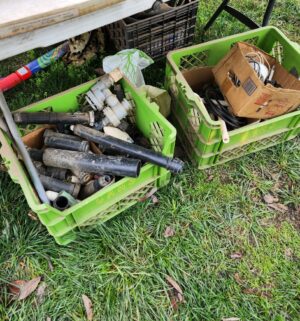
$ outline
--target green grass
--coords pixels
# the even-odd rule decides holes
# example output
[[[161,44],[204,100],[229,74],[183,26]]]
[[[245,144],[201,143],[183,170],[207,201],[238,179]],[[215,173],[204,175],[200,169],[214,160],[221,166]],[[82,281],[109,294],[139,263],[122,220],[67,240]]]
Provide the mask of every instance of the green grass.
[[[244,321],[256,320],[275,321],[300,320],[300,238],[299,234],[300,208],[300,155],[299,138],[289,142],[205,171],[199,171],[190,167],[181,175],[173,178],[169,186],[157,193],[160,202],[156,206],[147,201],[131,208],[107,223],[92,230],[82,230],[75,242],[66,247],[58,246],[40,223],[32,220],[27,216],[29,209],[19,187],[11,181],[7,174],[1,172],[0,207],[1,211],[0,230],[0,320],[46,320],[47,315],[53,320],[84,320],[85,314],[81,298],[84,293],[93,301],[95,320],[221,320],[226,317],[237,317]],[[6,94],[9,104],[15,109],[73,86],[94,77],[94,68],[102,62],[101,57],[78,69],[59,63]],[[37,305],[36,295],[32,295],[23,302],[11,302],[6,285],[15,279],[29,279],[38,275],[42,276],[47,285],[46,301]],[[295,41],[299,41],[299,5],[294,1],[278,1],[271,23],[280,27]],[[205,37],[211,39],[246,30],[238,23],[223,13]],[[183,289],[184,301],[177,310],[172,309],[168,292],[170,288],[166,281],[167,274],[177,281]],[[0,74],[5,75],[33,57],[34,51],[0,63]],[[258,19],[265,1],[248,1],[231,1],[237,6]],[[287,213],[281,213],[268,209],[262,197],[271,192],[289,209]],[[218,4],[212,0],[200,3],[199,26],[205,23]],[[163,83],[163,61],[157,66],[152,66],[146,73],[146,80],[151,83]],[[168,225],[175,229],[175,236],[166,239],[163,234]],[[242,253],[241,259],[231,259],[231,253]]]

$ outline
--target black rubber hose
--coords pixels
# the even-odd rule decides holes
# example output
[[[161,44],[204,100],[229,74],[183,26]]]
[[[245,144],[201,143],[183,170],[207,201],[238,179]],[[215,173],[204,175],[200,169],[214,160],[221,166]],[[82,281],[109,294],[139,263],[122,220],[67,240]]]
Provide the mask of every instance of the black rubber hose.
[[[60,192],[64,191],[70,194],[76,199],[78,195],[80,190],[80,184],[67,183],[57,179],[42,175],[40,175],[40,179],[45,189],[48,190],[60,193]]]
[[[46,136],[44,139],[44,145],[47,147],[62,149],[74,151],[87,152],[89,151],[89,142],[88,142],[84,140],[81,141],[71,140],[69,138],[54,136]]]
[[[90,124],[91,118],[89,113],[70,113],[48,112],[17,112],[13,114],[14,119],[17,124]]]
[[[117,157],[102,155],[98,155],[90,153],[86,153],[48,148],[44,152],[43,157],[43,161],[45,165],[50,166],[64,168],[74,171],[101,174],[99,175],[105,174],[115,176],[121,176],[136,177],[139,175],[141,164],[140,160],[124,158],[125,157]]]
[[[88,140],[99,144],[100,148],[110,151],[113,151],[124,155],[133,157],[165,168],[169,170],[174,173],[180,173],[183,169],[184,163],[179,159],[175,158],[171,158],[164,156],[160,153],[145,148],[131,143],[128,143],[124,141],[104,134],[94,129],[84,126],[80,125],[76,125],[71,128],[73,130],[74,134]]]

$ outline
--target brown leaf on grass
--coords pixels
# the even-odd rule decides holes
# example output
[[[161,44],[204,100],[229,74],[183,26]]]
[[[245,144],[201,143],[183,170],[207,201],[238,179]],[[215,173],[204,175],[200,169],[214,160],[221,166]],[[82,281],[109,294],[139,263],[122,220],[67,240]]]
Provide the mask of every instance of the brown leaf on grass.
[[[259,289],[251,288],[246,288],[248,289],[243,289],[243,291],[241,291],[245,294],[254,295],[261,297],[269,298],[273,295],[268,291],[263,291]]]
[[[271,194],[267,194],[263,196],[263,198],[265,202],[265,203],[269,204],[276,203],[278,202],[278,198],[271,195]]]
[[[240,318],[234,317],[231,317],[227,318],[223,318],[222,321],[240,321]]]
[[[159,202],[159,200],[157,196],[155,195],[153,195],[152,194],[151,199],[153,203],[154,204],[158,204]]]
[[[285,256],[291,258],[289,257],[293,257],[293,252],[291,248],[286,248],[285,251]]]
[[[38,218],[34,212],[30,210],[27,214],[31,220],[36,221],[38,221]]]
[[[234,254],[233,252],[230,256],[231,259],[241,259],[243,256],[243,254],[239,252],[235,252]]]
[[[243,283],[243,281],[239,274],[240,273],[235,273],[234,276],[235,281],[239,284],[242,285]]]
[[[46,321],[51,321],[51,319],[52,318],[48,317],[47,316]]]
[[[208,183],[209,182],[213,180],[214,179],[214,175],[209,175],[207,178]]]
[[[269,208],[271,208],[281,213],[285,213],[289,211],[289,209],[286,205],[279,203],[275,203],[271,204],[267,204]]]
[[[170,297],[171,305],[174,310],[177,310],[178,308],[178,304],[183,302],[184,301],[183,292],[180,286],[179,285],[172,277],[168,276],[166,278],[167,282],[171,285],[173,289],[168,291],[169,297]]]
[[[164,237],[168,238],[173,236],[175,235],[175,231],[172,227],[168,226],[165,231],[164,233]]]
[[[10,292],[17,296],[16,300],[22,300],[26,299],[29,295],[35,291],[37,287],[41,280],[41,277],[37,277],[29,281],[19,280],[17,280],[11,283],[11,285],[9,288]]]
[[[83,293],[82,298],[86,312],[87,320],[91,321],[92,319],[93,321],[93,315],[92,302],[89,298],[89,297],[84,294]]]
[[[183,292],[180,286],[179,285],[172,277],[168,276],[167,275],[166,279],[169,284],[180,294],[181,294],[182,297],[183,293]]]
[[[38,286],[36,294],[37,298],[37,302],[39,305],[43,303],[44,301],[45,296],[46,292],[47,284],[44,282],[43,282]]]
[[[20,286],[24,285],[27,282],[24,280],[15,280],[17,281],[13,281],[9,286],[9,292],[15,296],[16,298],[19,295],[20,291]]]

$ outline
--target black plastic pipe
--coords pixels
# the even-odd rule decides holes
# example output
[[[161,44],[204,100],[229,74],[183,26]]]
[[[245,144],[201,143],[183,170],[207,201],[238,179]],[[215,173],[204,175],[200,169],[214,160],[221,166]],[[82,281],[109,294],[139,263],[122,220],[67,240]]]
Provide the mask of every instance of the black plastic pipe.
[[[102,155],[98,155],[90,153],[86,153],[48,148],[44,152],[43,157],[43,161],[45,165],[50,166],[64,168],[68,169],[72,171],[80,171],[89,173],[104,174],[115,176],[120,176],[137,177],[140,171],[141,163],[139,160],[134,159],[130,159],[122,157],[117,157]]]
[[[17,112],[13,114],[14,121],[18,124],[91,124],[93,121],[90,113],[71,113],[49,112]]]
[[[54,131],[55,130],[50,129],[46,129],[44,132],[43,137],[56,137],[63,138],[76,141],[81,141],[82,139],[80,137],[72,135],[62,133]]]
[[[62,195],[59,195],[53,202],[53,207],[61,211],[63,211],[70,207],[70,206],[68,198]]]
[[[44,139],[44,145],[47,147],[62,149],[74,151],[87,152],[89,151],[89,142],[82,140],[78,141],[63,137],[53,136],[46,136]]]
[[[94,129],[81,125],[74,125],[76,126],[71,126],[71,130],[73,130],[74,134],[83,138],[89,141],[92,141],[99,144],[100,148],[110,151],[113,151],[123,155],[130,156],[165,168],[169,170],[174,173],[180,173],[183,169],[184,163],[179,159],[175,158],[171,158],[164,156],[160,153],[145,148],[104,134]]]
[[[79,197],[80,199],[84,199],[90,196],[98,191],[104,187],[110,184],[113,180],[114,179],[110,176],[108,175],[104,175],[100,177],[99,178],[89,182],[87,185],[83,186],[80,192]]]
[[[39,174],[47,176],[61,180],[65,180],[67,177],[67,169],[52,167],[45,167],[43,163],[38,161],[34,161],[34,164]]]
[[[32,160],[42,162],[43,154],[43,150],[34,148],[31,148],[27,147],[27,150]]]
[[[42,175],[39,175],[40,179],[45,189],[48,190],[60,193],[60,192],[64,191],[70,194],[76,199],[78,195],[80,190],[81,185],[77,184],[67,183],[57,179]]]

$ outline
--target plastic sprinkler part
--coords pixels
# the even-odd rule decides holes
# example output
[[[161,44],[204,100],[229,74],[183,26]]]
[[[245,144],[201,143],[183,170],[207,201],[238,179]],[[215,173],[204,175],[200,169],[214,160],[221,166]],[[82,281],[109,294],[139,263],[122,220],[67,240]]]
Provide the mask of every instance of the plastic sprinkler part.
[[[134,143],[133,139],[127,133],[123,131],[118,128],[107,126],[103,128],[104,133],[107,135],[120,139],[129,143]]]
[[[55,125],[64,124],[84,124],[94,126],[95,120],[95,116],[93,111],[85,113],[70,113],[48,112],[17,112],[13,114],[14,121],[18,124],[57,124]]]
[[[49,200],[52,202],[57,198],[59,194],[58,192],[50,191],[46,191],[46,194]]]
[[[112,92],[108,89],[104,89],[103,92],[106,98],[105,101],[106,103],[109,107],[104,108],[103,111],[105,118],[101,120],[100,124],[98,129],[102,129],[104,126],[111,125],[115,127],[119,126],[121,122],[120,121],[128,115],[129,110],[133,109],[133,105],[126,99],[125,99],[120,103],[116,95],[112,94]]]
[[[47,176],[61,180],[65,180],[67,176],[67,170],[65,169],[53,167],[47,167],[41,162],[37,161],[33,161],[34,164],[39,174],[46,176]]]
[[[63,191],[59,193],[57,197],[53,202],[53,207],[54,207],[59,210],[62,211],[76,204],[77,202],[77,201],[73,196],[68,193],[64,191]]]
[[[71,176],[71,182],[74,183],[86,184],[93,179],[93,178],[92,174],[76,170],[73,170],[73,176]]]
[[[183,170],[184,164],[180,159],[167,157],[159,153],[134,144],[129,143],[113,137],[104,134],[94,129],[85,126],[79,125],[74,125],[76,126],[71,126],[71,130],[73,130],[74,134],[97,144],[104,150],[112,151],[124,155],[133,157],[137,159],[157,165],[167,169],[174,173],[179,173]]]
[[[97,111],[101,111],[104,107],[105,95],[104,97],[103,90],[110,88],[115,82],[116,82],[120,80],[123,76],[120,70],[116,69],[115,70],[108,74],[103,75],[105,76],[100,77],[99,81],[86,93],[85,98],[86,102],[90,105],[93,110]]]
[[[43,137],[56,137],[63,138],[76,141],[80,141],[83,140],[79,137],[72,135],[62,133],[54,131],[55,130],[50,129],[46,129],[43,134]]]
[[[80,199],[84,199],[90,196],[98,191],[103,188],[111,184],[114,180],[114,178],[108,175],[104,175],[94,180],[89,182],[87,185],[83,186],[80,192],[79,197]]]
[[[57,179],[42,175],[39,176],[42,183],[46,190],[50,190],[56,192],[66,191],[74,197],[77,198],[78,195],[80,190],[81,186],[82,185],[78,184],[67,183]]]
[[[72,151],[53,149],[48,148],[44,151],[43,158],[43,163],[49,166],[64,168],[68,169],[74,172],[74,170],[85,172],[87,173],[106,174],[114,176],[120,176],[137,177],[140,171],[141,163],[138,159],[130,159],[122,157],[118,157],[102,155],[98,155],[91,153],[85,153]]]
[[[53,136],[49,136],[44,138],[44,145],[48,147],[62,149],[76,151],[84,152],[88,152],[89,150],[89,142],[84,140],[80,141],[73,140],[69,140],[69,138],[59,137]]]

